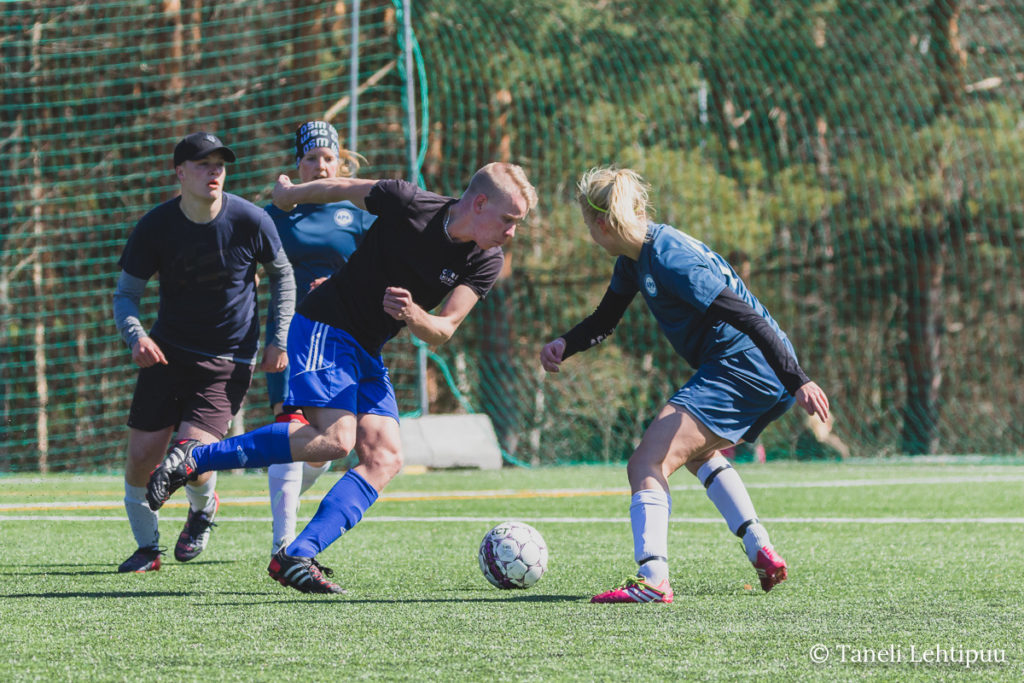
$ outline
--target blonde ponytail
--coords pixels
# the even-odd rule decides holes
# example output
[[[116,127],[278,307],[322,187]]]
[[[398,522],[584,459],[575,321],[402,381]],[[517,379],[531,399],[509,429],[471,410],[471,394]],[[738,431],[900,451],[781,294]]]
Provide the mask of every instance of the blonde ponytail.
[[[642,237],[646,234],[647,225],[649,186],[640,175],[630,169],[617,169],[613,167],[599,167],[590,169],[581,178],[578,185],[579,194],[578,200],[585,216],[592,220],[603,214],[611,229],[621,238]]]
[[[354,177],[358,171],[362,163],[367,163],[367,160],[360,154],[351,150],[342,148],[339,152],[338,157],[339,157],[338,176],[343,178]]]

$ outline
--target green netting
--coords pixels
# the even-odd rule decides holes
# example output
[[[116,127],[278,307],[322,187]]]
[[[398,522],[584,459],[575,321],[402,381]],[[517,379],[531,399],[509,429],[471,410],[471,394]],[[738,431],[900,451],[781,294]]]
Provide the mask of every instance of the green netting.
[[[406,79],[416,82],[415,123],[429,134],[414,141],[426,187],[457,195],[477,166],[495,159],[521,163],[539,189],[542,203],[510,247],[511,271],[428,366],[431,411],[473,409],[490,413],[509,457],[522,462],[617,461],[627,456],[649,419],[691,372],[671,350],[639,300],[603,347],[571,359],[558,377],[542,377],[536,358],[540,345],[593,310],[613,265],[588,239],[572,199],[574,182],[587,167],[614,162],[636,168],[653,183],[656,218],[690,232],[750,271],[747,282],[791,336],[805,368],[832,397],[836,419],[825,445],[795,410],[764,433],[763,441],[772,455],[1023,452],[1024,234],[1024,7],[1018,2],[745,0],[413,1],[411,18],[423,65],[407,73],[402,48],[401,2],[360,3],[358,150],[371,160],[366,176],[410,177]],[[277,173],[289,168],[289,138],[297,122],[329,112],[347,141],[352,4],[341,2],[3,2],[0,214],[0,348],[0,470],[81,469],[119,463],[135,371],[111,321],[110,300],[123,241],[141,214],[176,191],[168,154],[180,135],[202,127],[217,131],[240,154],[228,177],[228,190],[262,203]],[[415,348],[405,334],[387,352],[404,410],[417,409]],[[256,380],[246,414],[250,423],[264,420],[262,379]]]

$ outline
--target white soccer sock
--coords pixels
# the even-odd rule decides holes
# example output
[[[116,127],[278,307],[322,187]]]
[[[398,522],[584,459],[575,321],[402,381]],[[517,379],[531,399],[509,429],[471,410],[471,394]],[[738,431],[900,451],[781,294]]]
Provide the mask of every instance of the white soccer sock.
[[[755,509],[740,476],[724,456],[716,455],[703,464],[698,470],[697,477],[705,487],[709,498],[723,516],[731,532],[735,534],[744,527],[742,538],[750,562],[756,560],[757,552],[762,546],[771,546],[766,528],[758,521]]]
[[[185,483],[185,492],[190,504],[191,509],[197,512],[204,511],[208,514],[214,514],[216,505],[215,492],[215,488],[217,476],[217,472],[213,472],[205,484],[200,484],[192,482]]]
[[[303,473],[304,463],[300,462],[276,464],[268,465],[268,480],[273,521],[273,541],[272,552],[276,552],[287,545],[294,539],[301,486],[303,481]]]
[[[630,516],[634,542],[634,560],[640,565],[638,573],[655,586],[669,577],[667,543],[668,525],[672,504],[670,495],[663,490],[646,489],[634,493],[631,499]]]
[[[332,462],[327,462],[318,467],[314,467],[307,463],[303,463],[302,470],[302,477],[301,486],[299,491],[299,495],[306,492],[317,480],[323,474],[330,468]],[[296,499],[296,508],[300,502]]]
[[[156,547],[159,541],[158,522],[158,513],[150,509],[149,505],[146,499],[146,487],[138,487],[129,485],[126,480],[124,503],[130,526],[138,547]]]
[[[742,539],[749,559],[752,563],[756,560],[758,551],[764,546],[772,547],[767,530],[760,522],[753,522],[747,529]]]

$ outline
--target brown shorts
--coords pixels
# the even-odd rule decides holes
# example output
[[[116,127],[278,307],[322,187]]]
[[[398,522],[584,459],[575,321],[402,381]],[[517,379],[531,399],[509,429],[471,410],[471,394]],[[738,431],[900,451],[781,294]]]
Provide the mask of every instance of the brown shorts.
[[[185,420],[219,437],[226,435],[232,417],[237,413],[248,390],[253,376],[253,366],[225,359],[211,358],[188,353],[170,345],[161,343],[161,348],[168,361],[167,365],[158,364],[147,368],[140,369],[128,419],[128,427],[150,432],[178,426]]]

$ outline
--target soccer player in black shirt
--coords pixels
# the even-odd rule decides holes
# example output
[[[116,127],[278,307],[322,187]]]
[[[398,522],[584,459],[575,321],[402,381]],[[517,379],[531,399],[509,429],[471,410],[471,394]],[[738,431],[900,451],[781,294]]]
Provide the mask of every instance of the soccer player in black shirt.
[[[479,169],[460,198],[437,195],[404,181],[331,178],[293,185],[287,176],[280,176],[274,191],[274,203],[284,210],[296,204],[348,200],[378,217],[344,267],[305,297],[292,321],[288,343],[290,372],[288,405],[301,407],[310,424],[278,423],[207,447],[188,440],[175,445],[149,479],[147,498],[155,510],[188,478],[208,471],[295,461],[326,461],[344,457],[354,446],[360,462],[327,493],[313,519],[288,547],[274,555],[267,572],[281,583],[304,592],[339,593],[341,588],[323,577],[329,575],[314,557],[358,522],[402,465],[397,405],[387,370],[380,357],[381,347],[404,327],[432,346],[446,342],[499,276],[504,257],[501,249],[536,203],[536,192],[519,166],[494,162]]]
[[[162,459],[175,428],[179,438],[211,443],[224,436],[249,387],[258,350],[260,330],[255,279],[257,264],[262,263],[270,277],[271,295],[268,341],[261,366],[265,371],[283,370],[287,362],[284,348],[295,299],[294,278],[273,221],[264,210],[224,190],[227,162],[235,162],[235,154],[214,135],[202,131],[183,138],[174,149],[174,165],[182,193],[156,207],[141,218],[129,237],[120,260],[121,272],[113,301],[116,324],[140,369],[128,421],[130,432],[125,475],[125,507],[138,548],[118,569],[122,572],[158,571],[161,564],[157,514],[146,504],[145,487],[149,473]],[[186,490],[190,504],[188,519],[173,552],[179,561],[190,561],[205,548],[218,504],[214,476],[208,475],[190,483]],[[159,313],[148,335],[140,321],[139,304],[148,279],[159,274]]]
[[[360,244],[376,217],[348,202],[302,203],[287,212],[271,204],[265,209],[274,221],[286,253],[294,269],[298,300],[302,298],[341,267]],[[328,121],[314,120],[303,123],[295,132],[295,161],[300,182],[339,177],[353,177],[359,169],[361,156],[341,147],[336,129]],[[296,521],[300,497],[331,466],[330,462],[290,462],[268,466],[268,480],[272,517],[272,555],[289,545],[296,535]],[[288,372],[266,374],[270,405],[278,421],[306,421],[299,410],[284,406],[288,385]]]

